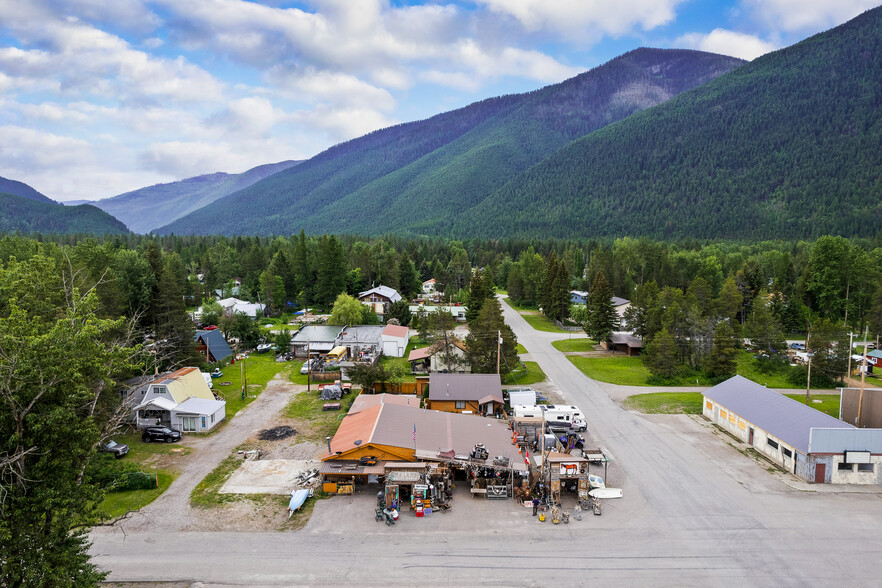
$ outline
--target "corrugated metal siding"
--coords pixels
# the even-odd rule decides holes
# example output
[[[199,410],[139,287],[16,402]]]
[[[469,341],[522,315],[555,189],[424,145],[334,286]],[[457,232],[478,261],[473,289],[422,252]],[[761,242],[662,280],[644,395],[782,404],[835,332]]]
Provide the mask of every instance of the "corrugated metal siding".
[[[812,428],[810,432],[809,453],[841,453],[846,450],[867,451],[878,454],[882,452],[882,429],[866,429]]]

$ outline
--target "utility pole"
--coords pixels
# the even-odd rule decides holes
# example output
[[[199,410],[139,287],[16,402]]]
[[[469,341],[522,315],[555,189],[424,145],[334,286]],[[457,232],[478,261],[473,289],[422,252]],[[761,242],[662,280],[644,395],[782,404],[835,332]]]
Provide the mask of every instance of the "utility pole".
[[[867,367],[867,346],[868,326],[865,331],[864,342],[864,347],[862,363],[861,378],[861,384],[860,389],[858,409],[856,423],[857,428],[861,427],[862,406],[864,391],[865,378]]]
[[[811,365],[811,361],[813,353],[810,351],[809,344],[809,337],[810,333],[807,327],[806,338],[806,352],[808,359],[807,383],[805,404],[810,407],[810,387]]]
[[[306,364],[307,366],[307,388],[308,386],[307,392],[309,393],[311,391],[310,386],[311,358],[310,356],[311,350],[311,339],[308,339]]]
[[[850,336],[848,352],[848,361],[847,378],[846,380],[850,379],[852,374],[851,369],[851,358],[853,346],[853,332],[850,332],[849,335]]]
[[[245,368],[245,362],[244,357],[240,362],[240,369],[242,385],[241,399],[245,400],[246,396],[247,384]]]
[[[501,374],[500,373],[500,365],[501,345],[502,343],[501,330],[498,330],[497,349],[497,375]]]

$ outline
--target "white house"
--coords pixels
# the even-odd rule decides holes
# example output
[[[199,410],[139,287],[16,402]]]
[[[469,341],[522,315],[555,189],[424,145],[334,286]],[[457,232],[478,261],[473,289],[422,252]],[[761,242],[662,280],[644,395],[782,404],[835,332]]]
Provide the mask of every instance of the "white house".
[[[435,292],[436,281],[434,278],[427,280],[422,283],[422,292],[425,294],[431,294]]]
[[[393,325],[387,325],[382,332],[383,354],[390,357],[403,357],[404,353],[409,341],[410,333],[409,328],[405,326]]]
[[[216,400],[199,370],[194,367],[187,367],[162,377],[136,390],[134,400],[137,404],[134,409],[136,427],[140,429],[152,426],[167,426],[185,432],[205,432],[210,430],[225,418],[225,401]]]
[[[244,314],[252,318],[256,318],[258,312],[263,313],[265,308],[264,305],[257,303],[251,303],[235,298],[232,297],[223,299],[217,301],[223,307],[226,312],[230,312],[234,314],[239,313]]]

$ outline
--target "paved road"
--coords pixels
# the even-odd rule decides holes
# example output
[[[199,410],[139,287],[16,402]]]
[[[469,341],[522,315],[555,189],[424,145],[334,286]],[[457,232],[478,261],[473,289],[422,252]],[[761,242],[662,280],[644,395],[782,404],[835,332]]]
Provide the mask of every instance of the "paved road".
[[[625,498],[607,503],[603,516],[559,526],[538,523],[529,514],[487,502],[485,510],[457,511],[423,520],[410,519],[390,528],[368,522],[370,496],[320,501],[307,528],[298,533],[122,533],[112,528],[93,532],[95,561],[111,570],[112,581],[200,580],[210,585],[484,585],[612,584],[618,586],[728,586],[734,583],[767,586],[878,586],[878,563],[882,554],[882,503],[878,494],[798,491],[732,447],[728,440],[698,418],[633,414],[621,409],[598,384],[587,378],[549,344],[561,335],[537,332],[505,305],[506,317],[521,341],[568,401],[578,404],[589,419],[590,428],[615,459],[608,481],[624,488]]]

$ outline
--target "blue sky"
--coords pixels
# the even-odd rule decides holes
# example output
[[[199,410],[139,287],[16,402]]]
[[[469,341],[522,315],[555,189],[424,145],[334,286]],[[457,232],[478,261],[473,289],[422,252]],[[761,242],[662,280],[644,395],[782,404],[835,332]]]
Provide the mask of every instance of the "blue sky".
[[[488,97],[531,90],[574,76],[639,46],[692,48],[751,59],[842,23],[877,4],[879,0],[517,0],[408,1],[402,0],[314,0],[305,2],[225,0],[0,0],[0,176],[24,181],[55,200],[100,199],[149,185],[216,171],[239,172],[264,163],[311,157],[329,146],[393,124],[424,118]]]

